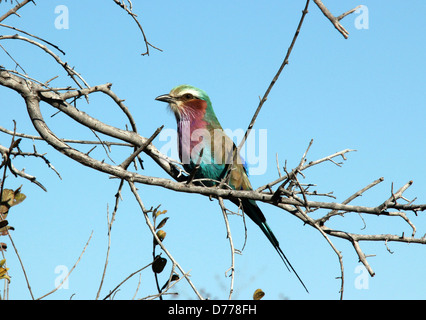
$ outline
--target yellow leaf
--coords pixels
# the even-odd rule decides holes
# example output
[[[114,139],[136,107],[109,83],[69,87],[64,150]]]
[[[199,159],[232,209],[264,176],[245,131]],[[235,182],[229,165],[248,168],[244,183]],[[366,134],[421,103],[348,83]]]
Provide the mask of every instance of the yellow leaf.
[[[0,267],[0,279],[2,279],[6,274],[9,269],[10,268],[6,268]]]
[[[257,289],[254,293],[253,295],[253,299],[255,300],[259,300],[263,298],[265,294],[261,289]]]
[[[14,195],[14,191],[11,189],[4,189],[2,195],[1,200],[2,202],[6,202],[10,204],[13,202]]]
[[[13,190],[9,189],[4,189],[1,195],[0,212],[3,216],[5,216],[12,205],[13,204],[14,194]]]
[[[166,235],[166,232],[162,230],[158,230],[156,234],[160,241],[162,242],[164,239]],[[154,238],[153,240],[154,244],[155,245],[159,244],[158,243],[155,237]]]
[[[5,264],[6,260],[4,259],[2,260],[0,260],[0,279],[7,279],[10,283],[10,278],[7,274],[7,271],[10,269],[8,268],[4,268],[3,265]]]
[[[5,216],[8,212],[9,208],[20,203],[25,200],[26,196],[26,195],[20,192],[21,188],[20,186],[18,189],[14,190],[8,189],[4,189],[2,195],[1,193],[0,214],[2,214],[4,219]]]
[[[10,280],[11,280],[9,276],[4,272],[4,273],[3,275],[2,269],[6,271],[9,269],[7,267],[6,269],[0,268],[0,280],[3,279],[9,280],[7,281],[10,282]]]
[[[20,203],[26,199],[26,195],[22,193],[18,192],[19,193],[15,193],[15,200],[13,204],[14,205],[16,205]]]
[[[166,232],[162,230],[158,230],[156,234],[157,234],[157,235],[161,242],[162,241],[163,241],[166,235]]]
[[[154,216],[157,217],[162,214],[168,213],[167,212],[167,210],[158,211],[158,210],[154,212]]]

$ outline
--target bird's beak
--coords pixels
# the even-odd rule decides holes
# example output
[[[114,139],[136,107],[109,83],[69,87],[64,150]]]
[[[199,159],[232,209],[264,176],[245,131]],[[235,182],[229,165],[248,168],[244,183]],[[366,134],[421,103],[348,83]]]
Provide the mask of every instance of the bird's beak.
[[[174,100],[174,98],[168,94],[163,94],[165,95],[161,95],[155,98],[155,100],[161,101],[163,102],[172,103]]]

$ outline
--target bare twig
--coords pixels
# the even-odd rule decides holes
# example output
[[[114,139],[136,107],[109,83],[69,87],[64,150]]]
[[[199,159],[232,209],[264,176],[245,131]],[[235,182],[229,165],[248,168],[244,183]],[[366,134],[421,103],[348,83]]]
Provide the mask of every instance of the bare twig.
[[[383,179],[385,178],[381,177],[355,193],[347,199],[342,202],[342,204],[347,204],[356,198],[362,195],[363,193],[376,185],[381,182],[385,180]],[[320,219],[319,220],[321,224],[325,224],[323,223],[328,220],[333,216],[337,214],[338,214],[337,210],[333,210],[328,213],[328,214],[324,216]]]
[[[117,214],[119,204],[121,191],[124,184],[124,180],[121,180],[118,189],[117,193],[115,195],[115,204],[112,215],[111,219],[109,219],[109,209],[107,206],[107,218],[108,236],[108,240],[107,249],[104,267],[100,283],[96,297],[96,300],[100,299],[99,298],[105,277],[107,268],[109,261],[109,256],[111,245],[111,234],[112,226],[115,220],[116,212]]]
[[[235,271],[235,249],[233,243],[231,232],[227,215],[226,209],[222,198],[220,197],[219,196],[218,200],[225,222],[227,234],[227,237],[229,241],[231,254],[231,265],[229,269],[225,272],[225,276],[228,271],[232,272],[231,273],[230,275],[231,279],[229,294],[228,299],[231,300],[233,292]]]
[[[136,274],[142,271],[153,264],[154,261],[135,271],[128,276],[124,279],[112,290],[102,299],[104,300],[108,299],[112,294],[118,290],[121,285],[122,285]]]
[[[259,113],[263,105],[266,101],[270,92],[280,76],[284,68],[289,62],[289,58],[297,39],[305,17],[308,12],[308,7],[311,0],[307,0],[301,16],[300,20],[293,38],[291,43],[288,49],[284,59],[278,70],[260,101],[258,106],[246,131],[240,143],[237,148],[234,152],[238,155],[240,151],[245,142],[253,127]]]
[[[142,34],[145,43],[146,49],[146,51],[140,55],[149,55],[149,48],[151,47],[157,50],[162,52],[162,49],[159,48],[153,45],[148,41],[144,31],[139,21],[138,20],[137,16],[132,10],[132,6],[131,4],[128,8],[124,3],[125,2],[121,2],[118,0],[112,0],[129,14],[133,19],[138,26],[138,27]]]
[[[108,147],[113,146],[120,146],[133,147],[133,145],[128,143],[119,142],[107,141],[95,141],[87,140],[65,139],[61,139],[64,143],[83,144],[95,144],[93,145],[102,144],[108,146]],[[18,137],[34,140],[43,140],[43,138],[39,136],[30,135],[22,133],[17,132],[16,131],[15,136]],[[12,135],[14,134],[13,131],[12,131],[0,126],[0,132],[3,132],[7,134]],[[12,152],[12,155],[18,155],[20,154],[16,153]],[[23,157],[24,156],[30,155],[30,154],[23,153]],[[33,155],[36,156],[37,158],[37,155]]]
[[[137,191],[137,189],[133,182],[129,180],[128,183],[132,192],[134,195],[142,211],[145,218],[145,220],[153,236],[161,248],[170,259],[174,265],[176,265],[191,287],[198,298],[202,300],[203,298],[191,281],[188,276],[162,243],[161,241],[156,234],[154,226],[151,223],[147,214],[148,211],[146,210],[140,197]]]
[[[226,169],[226,173],[219,187],[228,182],[230,176],[231,166],[232,163],[237,163],[237,159],[241,149],[246,141],[254,125],[258,115],[262,107],[266,101],[270,92],[277,81],[284,68],[289,62],[289,58],[294,46],[298,36],[305,17],[308,12],[308,7],[311,0],[307,0],[294,36],[283,61],[278,70],[260,101],[256,110],[242,139],[238,146],[233,148],[233,152],[228,154],[228,158],[225,163],[227,164]]]
[[[82,257],[92,237],[93,233],[93,231],[92,231],[90,236],[83,249],[79,257],[73,266],[68,273],[62,280],[58,285],[58,286],[51,291],[40,297],[35,300],[40,300],[53,293],[58,290],[69,277],[70,276],[72,272],[78,264]]]
[[[31,2],[34,4],[36,3],[32,0],[23,0],[22,2],[18,3],[15,7],[11,9],[3,15],[0,18],[0,22],[4,20],[11,15],[14,14],[19,16],[17,13],[18,10],[30,2]]]
[[[341,20],[348,15],[353,13],[358,10],[358,9],[362,7],[362,5],[360,5],[338,16],[337,19],[339,21]]]
[[[56,45],[44,39],[32,34],[25,31],[12,26],[7,25],[0,23],[0,26],[7,28],[9,28],[22,33],[28,35],[49,45],[53,47],[59,51],[64,55],[65,55],[65,52],[62,50]]]
[[[0,40],[15,39],[24,41],[34,45],[40,48],[48,54],[53,57],[56,62],[62,66],[67,73],[78,86],[82,89],[83,85],[77,80],[80,79],[86,87],[90,87],[89,86],[79,73],[78,73],[65,62],[62,61],[57,55],[44,45],[43,45],[38,42],[28,38],[15,34],[16,35],[6,35],[0,36]]]
[[[323,4],[321,0],[313,0],[317,5],[322,12],[329,20],[334,26],[343,36],[346,40],[348,38],[349,32],[342,26],[337,18],[333,16],[326,6]]]
[[[150,138],[143,143],[140,147],[138,147],[134,153],[119,165],[125,169],[127,169],[127,168],[130,164],[140,153],[144,151],[147,146],[154,140],[164,127],[164,125],[160,126],[162,127],[157,128],[157,130],[152,134]]]

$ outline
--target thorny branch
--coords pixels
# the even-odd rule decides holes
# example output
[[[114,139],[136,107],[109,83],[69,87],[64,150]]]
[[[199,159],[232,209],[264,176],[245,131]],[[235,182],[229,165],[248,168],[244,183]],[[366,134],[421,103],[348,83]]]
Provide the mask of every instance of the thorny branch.
[[[190,183],[193,177],[187,176],[178,161],[169,158],[158,150],[152,142],[161,127],[147,139],[136,131],[136,124],[128,108],[114,92],[110,83],[90,87],[82,76],[64,62],[51,50],[47,47],[51,43],[43,41],[46,45],[40,43],[36,40],[18,35],[0,35],[0,40],[20,40],[40,48],[54,59],[79,88],[75,89],[70,86],[65,88],[53,88],[46,82],[41,82],[12,70],[0,68],[0,85],[20,94],[25,102],[28,115],[39,136],[34,136],[13,132],[14,136],[35,140],[42,139],[61,153],[85,166],[110,175],[121,180],[120,189],[127,182],[144,215],[149,229],[161,247],[191,286],[198,297],[202,297],[190,280],[188,276],[158,238],[152,225],[147,216],[147,211],[137,191],[136,183],[157,186],[179,192],[194,193],[218,199],[226,221],[226,208],[223,203],[223,198],[236,200],[244,198],[256,200],[280,208],[301,220],[305,225],[313,228],[322,234],[339,259],[341,285],[340,294],[343,298],[344,281],[343,258],[341,253],[331,240],[335,238],[343,239],[351,243],[358,258],[373,277],[374,273],[360,244],[369,241],[380,241],[387,245],[391,241],[410,243],[426,244],[426,237],[416,237],[416,228],[411,216],[426,210],[426,204],[416,204],[406,199],[403,194],[412,184],[411,180],[394,192],[393,185],[389,197],[375,206],[370,207],[350,204],[353,200],[385,180],[380,177],[341,202],[312,201],[313,197],[330,196],[331,193],[318,193],[309,189],[313,186],[300,184],[300,178],[304,178],[306,169],[328,162],[341,166],[340,159],[347,160],[346,155],[356,150],[346,149],[313,161],[306,160],[313,141],[310,142],[299,163],[293,170],[284,169],[285,174],[281,174],[277,160],[279,174],[278,178],[252,191],[231,190],[221,183],[224,188],[214,187],[209,188]],[[348,215],[353,213],[393,218],[398,216],[409,225],[412,230],[411,236],[392,234],[363,234],[329,228],[329,223],[334,217]],[[120,142],[96,141],[86,141],[58,138],[44,120],[40,107],[40,102],[46,103],[81,125],[92,130],[97,134],[102,134]],[[79,98],[85,97],[87,101],[89,96],[96,92],[101,93],[110,98],[114,105],[127,116],[131,130],[117,128],[103,122],[76,108]],[[126,161],[119,165],[95,158],[77,148],[82,144],[102,144],[109,148],[115,144],[133,149]],[[129,170],[129,164],[142,153],[150,157],[169,175],[170,179],[145,175]],[[280,67],[260,102],[246,133],[247,137],[268,95],[288,61],[289,56],[299,33],[309,5],[308,0],[302,13],[301,19],[292,42]],[[355,11],[358,7],[348,11],[337,17],[333,16],[321,0],[314,0],[315,3],[341,34],[347,39],[349,33],[340,25],[340,20]],[[149,54],[149,47],[156,48],[148,42],[129,1],[127,6],[123,1],[113,0],[136,21],[143,35],[147,50],[145,54]],[[229,226],[226,222],[228,235],[232,252],[230,299],[233,291],[234,251]],[[50,165],[45,155],[40,155],[34,148],[34,153],[23,153],[19,150],[10,154],[14,156],[30,155],[43,158]],[[1,22],[31,0],[22,2],[0,18]],[[0,146],[0,153],[5,157],[8,148]],[[12,134],[12,131],[1,128],[2,133]],[[34,182],[35,177],[20,175]],[[19,170],[11,166],[13,172],[19,175]],[[109,222],[109,229],[115,217],[115,213]],[[79,145],[75,149],[70,143]],[[318,215],[319,211],[325,214]],[[34,37],[27,33],[23,34]]]

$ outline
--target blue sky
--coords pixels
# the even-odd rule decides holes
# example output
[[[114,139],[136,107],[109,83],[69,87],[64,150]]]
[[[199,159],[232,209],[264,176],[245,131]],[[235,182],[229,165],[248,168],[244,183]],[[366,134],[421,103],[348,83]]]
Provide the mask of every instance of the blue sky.
[[[426,174],[423,163],[426,156],[425,101],[424,78],[426,73],[424,35],[426,31],[423,14],[426,3],[419,0],[411,2],[366,0],[363,4],[352,0],[337,4],[327,3],[332,13],[338,15],[360,4],[368,7],[369,29],[356,29],[357,13],[341,21],[350,34],[346,41],[312,2],[288,65],[273,89],[256,122],[255,129],[267,129],[267,172],[250,178],[255,188],[277,178],[275,155],[290,168],[297,165],[310,140],[314,139],[307,161],[315,160],[346,148],[357,149],[340,168],[328,162],[307,170],[303,182],[316,184],[318,192],[334,192],[338,202],[382,176],[386,180],[353,203],[374,207],[389,197],[392,181],[396,189],[412,179],[414,183],[405,194],[410,200],[417,196],[416,203],[426,203]],[[27,5],[20,12],[21,18],[12,16],[3,22],[35,34],[57,45],[67,53],[61,58],[77,69],[91,86],[112,82],[115,93],[124,100],[137,122],[139,132],[147,138],[162,124],[167,129],[175,129],[175,120],[164,104],[153,99],[179,84],[188,83],[204,89],[209,95],[222,126],[234,130],[247,127],[262,95],[279,67],[294,34],[305,1],[222,1],[218,2],[176,1],[134,2],[134,8],[150,42],[164,51],[160,52],[151,48],[149,57],[140,55],[145,49],[140,32],[127,14],[111,1],[50,1]],[[118,181],[77,164],[46,145],[37,143],[37,151],[44,153],[61,174],[62,181],[38,159],[17,159],[15,165],[36,176],[48,189],[47,193],[32,184],[9,175],[6,187],[15,189],[22,184],[28,199],[12,210],[7,220],[15,229],[12,235],[27,272],[34,295],[38,297],[54,288],[61,266],[72,268],[93,229],[93,237],[80,262],[68,281],[68,289],[60,289],[50,299],[93,299],[98,289],[107,247],[107,205],[112,212]],[[257,288],[261,288],[269,299],[339,299],[340,272],[337,257],[322,236],[286,212],[259,204],[284,251],[311,292],[307,295],[293,274],[288,273],[277,254],[254,224],[247,220],[248,238],[243,254],[236,256],[235,299],[250,299]],[[206,297],[227,299],[230,282],[224,275],[230,264],[229,246],[222,214],[217,203],[202,196],[184,194],[142,185],[138,187],[145,205],[168,210],[165,245],[185,270],[190,272],[193,283]],[[349,242],[334,239],[334,244],[343,253],[346,299],[425,299],[426,247],[413,244],[389,243],[390,254],[382,242],[361,244],[376,275],[359,286],[360,272],[357,256]],[[116,222],[113,226],[109,269],[101,297],[131,273],[152,260],[152,237],[129,189],[125,187]],[[8,40],[1,43],[29,75],[43,82],[59,74],[53,85],[70,85],[69,79],[52,59],[28,44]],[[364,216],[367,227],[357,213],[344,216],[329,226],[357,233],[411,233],[411,229],[402,219]],[[35,135],[21,98],[13,92],[0,87],[1,126],[11,129],[13,119],[17,121],[17,131]],[[99,94],[93,94],[88,105],[81,101],[78,107],[105,122],[124,128],[126,120],[112,103]],[[56,111],[44,104],[42,110],[48,123],[59,137],[94,140],[93,134],[60,115],[49,118]],[[30,299],[13,247],[9,244],[6,256],[12,278],[10,299]],[[149,269],[142,272],[138,298],[155,293],[154,277]],[[244,241],[244,228],[240,218],[231,215],[230,220],[235,246],[240,249]],[[55,29],[55,7],[65,5],[69,11],[69,29]],[[137,276],[117,292],[116,299],[131,299],[139,281]],[[144,156],[146,175],[168,177],[149,157]],[[196,298],[184,280],[175,286],[181,300]],[[424,213],[412,218],[419,238],[426,233]],[[117,163],[128,156],[130,150],[114,147],[112,156]],[[0,49],[0,65],[14,69],[14,63]],[[33,142],[22,140],[21,149],[31,151]],[[102,160],[106,154],[98,147],[92,155]],[[8,145],[11,137],[0,134],[0,144]],[[159,277],[166,282],[171,262]],[[10,3],[1,3],[1,14],[11,7]],[[157,138],[154,143],[159,149],[164,143]],[[2,34],[14,34],[2,27]]]

